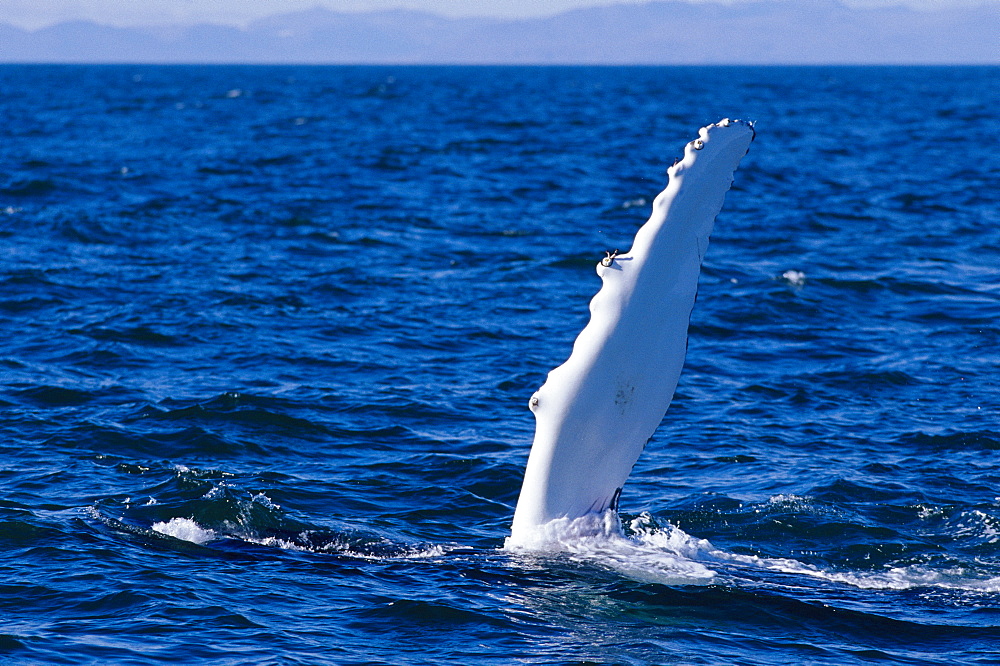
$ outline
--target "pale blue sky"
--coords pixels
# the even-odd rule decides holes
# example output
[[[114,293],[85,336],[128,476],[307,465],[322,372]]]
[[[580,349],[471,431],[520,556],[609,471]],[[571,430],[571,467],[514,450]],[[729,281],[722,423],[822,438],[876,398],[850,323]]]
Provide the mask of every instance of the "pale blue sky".
[[[422,10],[448,16],[487,16],[508,18],[550,15],[578,7],[614,4],[640,4],[649,0],[0,0],[0,21],[29,29],[34,29],[66,20],[89,20],[104,24],[120,26],[178,24],[205,22],[241,25],[263,16],[321,6],[337,11],[354,12],[399,8]],[[998,3],[1000,0],[841,0],[847,5],[855,7],[875,7],[903,4],[919,10]],[[811,0],[784,0],[809,4]],[[719,0],[728,4],[745,0]]]

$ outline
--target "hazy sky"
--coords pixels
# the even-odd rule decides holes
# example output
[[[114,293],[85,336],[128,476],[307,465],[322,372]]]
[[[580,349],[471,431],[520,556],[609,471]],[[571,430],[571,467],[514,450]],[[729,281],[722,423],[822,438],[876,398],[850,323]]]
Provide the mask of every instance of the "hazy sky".
[[[336,11],[355,12],[397,8],[417,9],[447,16],[469,16],[522,17],[548,15],[579,7],[613,4],[638,4],[650,0],[0,0],[0,21],[31,29],[69,20],[87,20],[117,26],[207,22],[241,25],[261,16],[322,6]],[[1000,2],[1000,0],[841,0],[845,4],[856,7],[904,5],[920,10]],[[808,3],[813,0],[784,0],[788,2]],[[719,0],[728,3],[746,0]]]

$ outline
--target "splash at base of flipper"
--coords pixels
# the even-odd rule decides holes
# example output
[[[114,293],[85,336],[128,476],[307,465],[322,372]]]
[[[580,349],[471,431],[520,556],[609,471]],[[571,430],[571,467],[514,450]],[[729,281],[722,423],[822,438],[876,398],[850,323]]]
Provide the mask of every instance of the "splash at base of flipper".
[[[695,298],[700,267],[712,229],[741,158],[745,155],[755,134],[751,123],[725,120],[701,129],[697,138],[686,145],[684,157],[670,168],[668,185],[655,199],[650,219],[639,229],[629,253],[609,255],[596,266],[603,285],[590,304],[591,319],[578,337],[568,360],[550,372],[544,385],[530,398],[529,405],[536,418],[536,430],[507,546],[525,549],[539,543],[536,530],[553,520],[579,518],[617,508],[617,499],[635,461],[667,411],[680,375],[686,349],[688,324]]]

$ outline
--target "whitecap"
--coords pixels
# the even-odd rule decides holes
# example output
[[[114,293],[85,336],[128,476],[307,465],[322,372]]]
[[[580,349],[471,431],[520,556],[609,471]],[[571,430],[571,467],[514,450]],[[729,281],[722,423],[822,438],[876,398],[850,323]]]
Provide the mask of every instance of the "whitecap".
[[[795,270],[788,270],[781,274],[781,278],[788,282],[791,286],[802,286],[805,282],[806,278],[806,274],[803,272]]]
[[[193,520],[186,518],[174,518],[167,522],[157,522],[152,525],[152,529],[157,532],[175,538],[198,544],[203,544],[215,538],[215,533],[213,530],[204,528],[199,525]]]
[[[991,544],[997,543],[1000,539],[1000,519],[979,509],[964,511],[958,515],[955,526],[955,537]]]

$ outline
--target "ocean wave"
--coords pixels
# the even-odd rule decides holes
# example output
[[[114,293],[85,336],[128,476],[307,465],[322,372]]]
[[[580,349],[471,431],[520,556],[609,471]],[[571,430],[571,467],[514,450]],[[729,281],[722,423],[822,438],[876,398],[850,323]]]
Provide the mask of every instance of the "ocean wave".
[[[335,527],[314,525],[291,516],[262,492],[252,493],[236,487],[233,475],[214,470],[192,469],[181,466],[175,470],[174,478],[152,489],[141,497],[103,500],[88,508],[88,514],[101,524],[113,530],[149,539],[168,537],[173,540],[192,544],[222,553],[232,550],[235,544],[259,546],[278,551],[297,551],[370,560],[429,558],[442,556],[465,547],[454,544],[407,543],[345,524]],[[248,555],[253,554],[237,545],[236,550]]]
[[[970,431],[949,428],[940,432],[932,433],[918,431],[901,434],[896,441],[901,445],[912,447],[915,451],[944,452],[948,451],[991,450],[1000,450],[1000,432],[989,430],[974,430]]]

